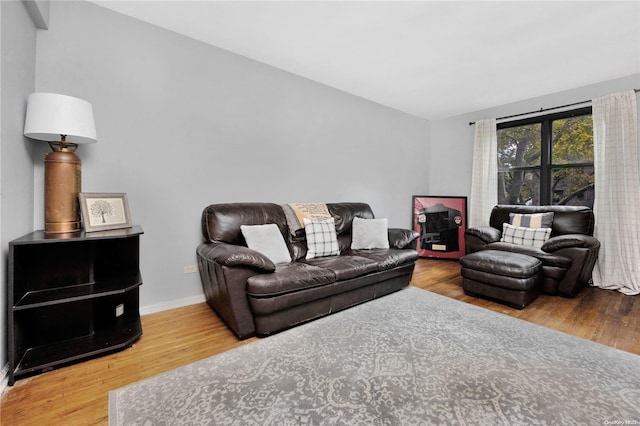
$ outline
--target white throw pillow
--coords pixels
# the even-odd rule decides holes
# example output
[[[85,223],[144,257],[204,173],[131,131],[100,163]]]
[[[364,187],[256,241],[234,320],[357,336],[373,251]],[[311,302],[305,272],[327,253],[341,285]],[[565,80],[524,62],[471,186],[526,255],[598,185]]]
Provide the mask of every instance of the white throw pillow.
[[[551,228],[535,228],[519,227],[503,223],[503,231],[501,241],[504,242],[535,247],[540,248],[549,237],[551,232]]]
[[[310,259],[318,257],[335,256],[340,254],[334,218],[318,221],[313,221],[306,218],[303,219],[304,223],[307,243],[307,250],[306,259]]]
[[[274,263],[290,263],[292,259],[289,252],[283,237],[279,229],[276,224],[266,224],[264,225],[241,225],[241,231],[249,248],[258,252],[264,255]]]
[[[386,218],[382,219],[366,219],[355,217],[352,222],[352,238],[351,249],[373,249],[380,248],[384,249],[389,248],[388,229],[388,221]]]

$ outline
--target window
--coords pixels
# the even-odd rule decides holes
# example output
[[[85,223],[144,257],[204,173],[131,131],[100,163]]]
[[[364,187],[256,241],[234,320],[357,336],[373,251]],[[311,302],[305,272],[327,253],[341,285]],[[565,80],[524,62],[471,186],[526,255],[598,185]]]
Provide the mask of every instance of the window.
[[[593,208],[594,192],[593,140],[593,127],[590,107],[575,110],[511,122],[498,124],[498,202],[502,204],[551,205],[585,205]]]

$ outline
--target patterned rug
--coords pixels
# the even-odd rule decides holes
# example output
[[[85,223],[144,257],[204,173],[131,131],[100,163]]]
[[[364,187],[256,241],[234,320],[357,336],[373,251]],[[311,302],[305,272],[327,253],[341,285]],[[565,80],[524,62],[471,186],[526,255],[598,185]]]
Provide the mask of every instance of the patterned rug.
[[[393,294],[111,392],[109,396],[109,425],[478,425],[585,425],[640,424],[640,356],[621,351],[415,288],[410,287]]]

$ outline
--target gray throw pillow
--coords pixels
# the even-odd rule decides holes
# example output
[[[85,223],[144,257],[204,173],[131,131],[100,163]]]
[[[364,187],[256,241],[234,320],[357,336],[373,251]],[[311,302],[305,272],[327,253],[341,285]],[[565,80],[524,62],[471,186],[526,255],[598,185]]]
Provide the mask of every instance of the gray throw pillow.
[[[263,225],[241,225],[241,231],[249,248],[262,254],[271,260],[274,264],[283,263],[290,263],[292,259],[289,252],[283,237],[279,229],[276,224],[267,224]]]
[[[388,229],[388,221],[386,218],[382,219],[365,219],[357,217],[354,217],[352,224],[352,238],[351,249],[366,249],[389,248]]]

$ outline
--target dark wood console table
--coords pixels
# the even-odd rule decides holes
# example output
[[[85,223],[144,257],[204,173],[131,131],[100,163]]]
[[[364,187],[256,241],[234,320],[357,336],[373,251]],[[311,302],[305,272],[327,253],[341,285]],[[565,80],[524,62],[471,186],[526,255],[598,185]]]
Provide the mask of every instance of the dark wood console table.
[[[87,233],[83,231],[66,234],[46,234],[42,231],[36,231],[9,242],[8,285],[8,335],[9,385],[13,385],[16,379],[33,374],[38,374],[71,363],[127,348],[143,334],[139,313],[139,286],[143,283],[139,268],[139,236],[144,233],[140,225],[131,228]]]

